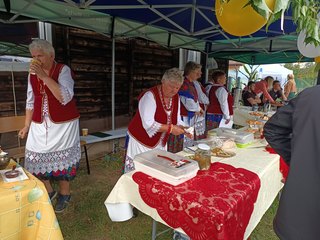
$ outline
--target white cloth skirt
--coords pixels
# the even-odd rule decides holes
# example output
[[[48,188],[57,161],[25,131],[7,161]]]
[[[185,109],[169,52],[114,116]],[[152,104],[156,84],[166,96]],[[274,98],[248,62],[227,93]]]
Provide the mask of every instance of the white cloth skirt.
[[[34,174],[42,173],[43,174],[48,172],[67,169],[73,165],[77,164],[80,161],[81,155],[79,129],[79,120],[76,119],[69,122],[56,124],[51,121],[49,117],[45,117],[43,123],[37,123],[33,122],[31,123],[26,144],[26,151],[25,168],[30,172]]]

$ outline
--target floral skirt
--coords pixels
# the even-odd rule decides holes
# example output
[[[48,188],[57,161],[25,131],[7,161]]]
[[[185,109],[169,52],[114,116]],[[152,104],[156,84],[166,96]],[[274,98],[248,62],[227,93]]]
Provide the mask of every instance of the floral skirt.
[[[47,180],[62,181],[60,180],[66,181],[70,181],[74,179],[76,175],[76,173],[79,167],[79,162],[74,165],[71,166],[67,169],[59,170],[50,172],[34,174],[38,179],[43,180]]]
[[[183,134],[175,136],[176,135],[170,134],[167,145],[167,151],[172,153],[176,153],[182,151],[184,146],[184,136]]]
[[[206,123],[207,131],[213,129],[218,128],[223,116],[222,114],[211,114],[207,113],[206,118]]]

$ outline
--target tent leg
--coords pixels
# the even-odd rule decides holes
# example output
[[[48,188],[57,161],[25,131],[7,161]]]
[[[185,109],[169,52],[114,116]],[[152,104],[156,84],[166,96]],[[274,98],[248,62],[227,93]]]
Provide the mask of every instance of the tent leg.
[[[112,88],[111,92],[112,102],[112,130],[116,129],[115,128],[115,38],[112,38],[112,74],[112,84],[111,88]]]
[[[157,233],[157,222],[154,220],[153,219],[152,226],[152,240],[156,240],[157,235],[156,231]]]

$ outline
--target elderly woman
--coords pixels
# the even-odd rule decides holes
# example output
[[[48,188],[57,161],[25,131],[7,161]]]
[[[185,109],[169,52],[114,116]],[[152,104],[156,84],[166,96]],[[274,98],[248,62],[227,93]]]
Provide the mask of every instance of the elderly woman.
[[[206,107],[209,103],[209,100],[205,93],[205,91],[201,85],[197,80],[201,77],[201,65],[190,61],[185,65],[184,74],[185,78],[182,86],[179,92],[180,99],[182,104],[181,107],[181,115],[185,124],[189,126],[194,126],[195,130],[194,138],[197,139],[206,138],[205,113]]]
[[[25,168],[41,180],[44,184],[51,200],[52,200],[58,195],[51,185],[50,181],[55,180],[59,182],[60,189],[57,203],[55,206],[55,212],[62,212],[67,206],[71,198],[69,182],[75,177],[81,154],[80,148],[79,125],[78,120],[79,116],[73,96],[74,94],[73,88],[74,82],[70,68],[66,65],[55,62],[55,51],[51,44],[45,40],[37,39],[28,46],[33,59],[30,66],[30,72],[28,80],[25,127],[19,131],[19,135],[22,139],[28,134],[26,145],[25,162]]]
[[[295,97],[297,93],[296,82],[295,84],[294,75],[292,74],[288,74],[287,78],[287,82],[284,87],[284,93],[285,97],[289,100]]]
[[[183,77],[181,71],[175,67],[166,71],[163,76],[160,85],[153,87],[140,95],[138,109],[128,128],[126,154],[125,158],[124,171],[125,173],[135,169],[134,166],[133,160],[136,155],[143,152],[154,149],[159,149],[166,150],[169,134],[180,135],[185,133],[180,115],[180,103],[178,94],[177,94],[183,82]]]

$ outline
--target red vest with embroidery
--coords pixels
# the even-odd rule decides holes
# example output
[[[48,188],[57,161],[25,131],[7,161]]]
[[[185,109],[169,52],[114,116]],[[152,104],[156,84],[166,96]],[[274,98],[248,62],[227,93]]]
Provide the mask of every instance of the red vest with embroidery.
[[[53,94],[46,85],[44,85],[42,80],[38,79],[37,75],[30,75],[30,80],[33,91],[34,97],[34,106],[32,119],[34,122],[41,123],[43,120],[43,109],[44,95],[47,94],[48,104],[48,110],[50,119],[54,122],[57,123],[67,122],[80,117],[80,116],[76,107],[75,99],[73,99],[65,105],[63,105],[57,100]],[[63,64],[55,63],[50,71],[50,76],[54,81],[58,82],[58,78],[61,71],[64,65]]]
[[[215,85],[211,87],[209,93],[209,101],[210,103],[207,109],[207,113],[218,114],[223,114],[222,110],[221,109],[220,104],[217,97],[216,96],[216,90],[222,86],[215,86]],[[229,114],[232,115],[233,115],[233,98],[231,94],[229,92],[227,100],[228,102]],[[226,90],[226,91],[228,90],[224,87]]]
[[[157,132],[154,136],[150,138],[145,129],[143,128],[142,121],[139,110],[138,108],[135,115],[128,126],[128,130],[131,135],[141,144],[147,147],[152,148],[156,146],[159,142],[161,138],[162,132]],[[158,88],[157,86],[147,90],[152,92],[156,102],[156,109],[154,118],[157,123],[164,124],[168,124],[168,117],[166,112],[162,104]],[[179,97],[177,93],[172,99],[171,124],[176,125],[177,123],[178,103]],[[169,136],[166,132],[162,142],[162,146],[166,145]],[[139,99],[146,93],[141,94]]]

